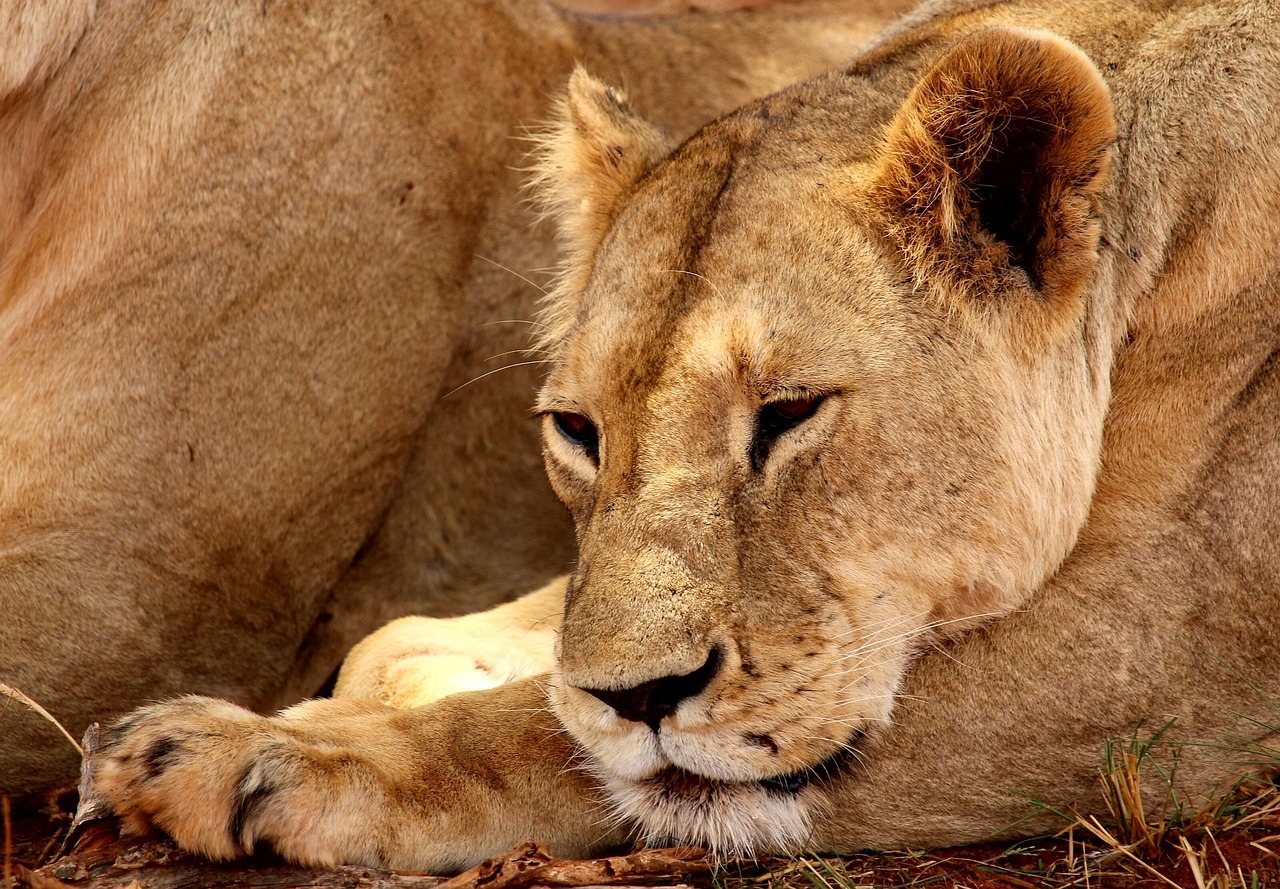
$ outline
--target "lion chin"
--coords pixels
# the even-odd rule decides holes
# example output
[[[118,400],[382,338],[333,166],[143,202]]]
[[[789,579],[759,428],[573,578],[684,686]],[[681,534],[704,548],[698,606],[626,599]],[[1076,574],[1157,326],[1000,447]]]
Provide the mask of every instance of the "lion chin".
[[[644,779],[626,778],[596,770],[596,776],[605,788],[617,818],[638,825],[638,833],[650,845],[676,841],[705,845],[714,855],[728,857],[766,854],[792,854],[805,848],[811,836],[813,816],[823,803],[822,783],[835,775],[854,752],[847,747],[821,763],[798,772],[752,781],[725,781],[706,777],[671,765]]]

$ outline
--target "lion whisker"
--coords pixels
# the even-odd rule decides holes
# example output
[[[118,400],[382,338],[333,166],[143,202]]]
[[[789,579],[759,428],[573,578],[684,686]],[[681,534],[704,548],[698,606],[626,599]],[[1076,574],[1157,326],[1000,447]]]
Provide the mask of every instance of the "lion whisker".
[[[477,325],[481,327],[503,324],[523,324],[536,327],[543,326],[539,321],[527,319],[495,319]]]
[[[707,285],[720,300],[724,305],[729,305],[729,301],[727,297],[720,288],[705,275],[700,273],[689,270],[675,269],[663,269],[659,271],[676,274],[687,275],[704,281]]]
[[[484,359],[484,361],[493,361],[506,356],[518,354],[522,355],[537,354],[549,354],[548,350],[538,347],[526,347],[528,348],[515,349],[504,351]]]
[[[518,362],[494,369],[473,378],[449,391],[441,399],[448,398],[460,390],[501,371],[520,367],[543,364],[549,364],[554,362],[550,359],[541,359],[529,361]]]
[[[477,253],[472,253],[474,257],[510,274],[538,290],[544,297],[548,295],[548,290],[527,277],[496,261]]]

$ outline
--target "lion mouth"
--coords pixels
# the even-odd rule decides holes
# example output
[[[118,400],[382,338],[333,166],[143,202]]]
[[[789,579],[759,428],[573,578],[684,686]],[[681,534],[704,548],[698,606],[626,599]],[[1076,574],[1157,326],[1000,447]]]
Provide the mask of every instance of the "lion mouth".
[[[829,780],[838,774],[843,766],[853,755],[853,744],[860,740],[861,732],[845,745],[837,749],[832,755],[812,766],[797,771],[757,781],[766,789],[774,792],[794,795],[808,787],[811,783]]]
[[[812,810],[825,804],[819,790],[822,783],[835,777],[855,753],[848,744],[824,761],[797,771],[751,781],[730,781],[706,777],[670,764],[645,780],[630,780],[604,774],[606,788],[615,812],[635,822],[645,839],[655,843],[667,841],[690,842],[706,846],[717,854],[733,855],[766,853],[789,854],[803,848],[812,833]]]
[[[796,796],[812,783],[829,780],[838,774],[843,766],[853,755],[853,745],[860,738],[860,734],[817,764],[792,772],[752,781],[731,782],[710,778],[671,765],[659,772],[652,780],[662,785],[673,796],[694,799],[704,798],[716,788],[737,786],[746,787],[756,786],[778,795]]]

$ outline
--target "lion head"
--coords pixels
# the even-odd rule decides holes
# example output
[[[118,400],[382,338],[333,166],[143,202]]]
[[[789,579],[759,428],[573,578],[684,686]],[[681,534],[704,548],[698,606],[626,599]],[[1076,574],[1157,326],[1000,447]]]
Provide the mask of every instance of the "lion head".
[[[858,738],[889,719],[904,671],[920,646],[1017,607],[1059,567],[1086,519],[1098,468],[1108,383],[1086,307],[1099,241],[1099,214],[1114,129],[1108,90],[1090,60],[1060,37],[1017,29],[987,29],[925,54],[925,67],[872,77],[852,69],[795,87],[712,123],[678,148],[631,111],[622,95],[578,70],[541,162],[541,177],[570,259],[546,317],[554,364],[540,397],[548,472],[575,520],[581,555],[567,599],[552,697],[557,714],[585,749],[617,808],[654,835],[674,835],[730,850],[792,848],[803,843],[826,776],[856,758]]]

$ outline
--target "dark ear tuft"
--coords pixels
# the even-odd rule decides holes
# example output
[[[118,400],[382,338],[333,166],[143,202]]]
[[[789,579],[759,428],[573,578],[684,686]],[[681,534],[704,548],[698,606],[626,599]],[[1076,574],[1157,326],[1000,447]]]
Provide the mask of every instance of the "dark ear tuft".
[[[907,254],[919,285],[940,283],[976,297],[1029,283],[1049,305],[1071,311],[1097,259],[1099,194],[1105,181],[1115,130],[1108,88],[1095,67],[1076,46],[1054,35],[1020,29],[1000,28],[981,31],[960,42],[923,76],[890,126],[872,194],[891,239]]]

